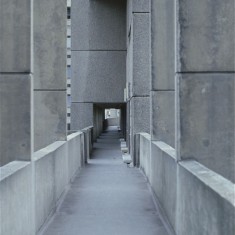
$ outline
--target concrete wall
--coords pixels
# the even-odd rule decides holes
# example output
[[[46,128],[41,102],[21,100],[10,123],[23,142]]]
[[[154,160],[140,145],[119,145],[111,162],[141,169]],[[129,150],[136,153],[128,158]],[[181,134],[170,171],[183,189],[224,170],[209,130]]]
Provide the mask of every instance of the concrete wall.
[[[177,12],[177,33],[178,37],[176,42],[177,59],[176,74],[177,94],[177,153],[179,160],[190,159],[195,159],[214,171],[222,175],[233,182],[235,182],[234,160],[235,152],[234,142],[235,142],[234,128],[235,112],[235,82],[234,78],[235,66],[234,36],[235,32],[234,23],[235,23],[234,4],[234,0],[227,0],[223,2],[211,0],[207,2],[203,1],[192,2],[187,0],[179,1]]]
[[[34,42],[33,46],[34,58],[34,119],[35,126],[34,133],[34,139],[35,151],[45,147],[53,142],[66,140],[66,119],[67,115],[66,100],[66,36],[67,28],[66,15],[67,3],[63,0],[53,1],[55,0],[41,0],[39,1],[34,1],[33,13],[34,15],[34,29],[33,34]]]
[[[176,157],[176,150],[164,142],[158,141],[150,141],[150,136],[146,133],[139,133],[139,146],[140,166],[149,181],[159,207],[161,209],[164,220],[172,234],[183,235],[194,234],[192,235],[205,234],[226,234],[230,235],[234,234],[235,228],[235,204],[234,200],[235,196],[235,185],[230,181],[218,174],[202,165],[198,162],[193,160],[187,161],[181,161],[177,164]]]
[[[30,160],[33,147],[31,139],[32,135],[32,127],[31,123],[32,119],[31,92],[32,94],[32,73],[33,69],[32,62],[32,41],[31,37],[32,31],[32,21],[31,8],[32,4],[31,0],[24,0],[20,3],[16,0],[1,0],[0,5],[0,30],[1,34],[0,45],[0,123],[0,166],[4,165],[15,160]]]
[[[0,206],[1,224],[0,235],[16,235],[21,234],[30,235],[34,235],[41,229],[44,224],[54,213],[61,197],[78,171],[85,163],[87,155],[86,155],[92,147],[92,127],[88,127],[85,134],[82,132],[77,132],[68,136],[68,141],[58,141],[34,153],[32,161],[14,161],[1,167],[0,182]],[[88,140],[85,145],[85,138]]]
[[[151,72],[151,43],[150,26],[151,20],[150,1],[143,0],[145,1],[128,0],[127,3],[127,41],[127,58],[126,63],[127,71],[126,75],[127,105],[128,110],[127,111],[127,135],[128,133],[127,141],[132,158],[134,159],[134,135],[139,132],[146,132],[150,133],[150,102]]]
[[[71,67],[72,71],[71,94],[72,99],[71,120],[72,129],[77,128],[82,129],[89,125],[94,125],[94,135],[97,136],[96,131],[96,124],[92,122],[97,118],[95,116],[93,120],[93,113],[89,107],[86,108],[86,118],[74,118],[85,106],[90,106],[96,103],[120,103],[124,101],[124,91],[126,79],[126,67],[125,63],[126,59],[126,0],[116,0],[112,1],[106,0],[93,1],[79,0],[72,1],[71,13],[72,63]],[[87,120],[92,120],[88,125]]]

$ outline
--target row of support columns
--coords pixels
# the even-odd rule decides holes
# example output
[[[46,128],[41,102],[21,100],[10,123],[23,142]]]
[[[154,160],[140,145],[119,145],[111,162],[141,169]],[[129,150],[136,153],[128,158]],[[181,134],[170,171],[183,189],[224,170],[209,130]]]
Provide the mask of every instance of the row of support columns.
[[[230,180],[235,182],[235,156],[234,147],[235,139],[234,135],[235,125],[235,79],[234,75],[235,67],[235,46],[234,37],[235,33],[234,6],[233,0],[226,0],[225,2],[200,0],[195,2],[187,0],[179,1],[161,0],[151,0],[151,8],[148,0],[142,1],[128,0],[128,7],[127,24],[128,34],[127,43],[128,47],[127,58],[127,89],[129,94],[128,107],[128,135],[130,151],[135,160],[135,154],[133,150],[134,135],[138,132],[150,132],[152,141],[162,141],[177,149],[177,161],[194,159]],[[151,41],[151,50],[147,49]],[[151,69],[151,75],[148,74]]]
[[[66,140],[66,31],[66,11],[67,5],[66,1],[40,1],[24,0],[20,1],[14,0],[1,0],[0,5],[0,30],[1,34],[0,45],[0,128],[0,165],[4,165],[15,160],[31,160],[32,153],[58,140]]]

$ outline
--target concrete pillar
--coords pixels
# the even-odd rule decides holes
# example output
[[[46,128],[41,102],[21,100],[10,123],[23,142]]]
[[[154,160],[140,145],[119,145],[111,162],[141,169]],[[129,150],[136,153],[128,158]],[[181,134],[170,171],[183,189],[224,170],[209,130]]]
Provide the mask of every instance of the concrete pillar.
[[[127,83],[128,103],[127,107],[129,107],[127,119],[128,118],[129,129],[128,131],[129,137],[128,146],[129,146],[131,154],[133,158],[134,152],[134,135],[139,132],[150,132],[150,93],[151,59],[150,42],[151,38],[150,33],[150,22],[151,18],[150,7],[150,1],[148,0],[139,1],[133,0],[129,0],[127,3],[127,30],[128,34],[127,43]]]
[[[66,16],[67,3],[63,0],[56,1],[52,0],[35,0],[34,3],[34,44],[34,69],[35,67],[34,75],[35,79],[34,86],[34,105],[35,133],[34,137],[35,141],[35,151],[59,140],[66,140],[66,116],[67,111],[66,106],[66,34],[67,27]]]
[[[151,17],[151,27],[152,69],[151,92],[151,140],[162,141],[173,147],[175,146],[175,71],[175,21],[174,12],[175,10],[174,1],[170,0],[157,0],[159,1],[152,0]]]
[[[33,148],[33,134],[32,101],[32,81],[33,77],[32,74],[33,70],[32,61],[32,16],[31,10],[32,4],[31,0],[24,0],[20,1],[14,0],[0,0],[0,30],[1,34],[0,45],[0,166],[4,165],[15,160],[21,160],[30,161]]]
[[[234,41],[235,29],[234,0],[216,1],[212,0],[206,1],[201,0],[197,1],[183,0],[178,2],[177,13],[177,30],[176,35],[180,35],[177,39],[177,71],[176,75],[177,83],[177,140],[176,138],[178,160],[195,159],[207,167],[220,174],[231,181],[235,182],[235,172],[234,147],[235,139],[234,135],[235,123],[235,80],[234,76],[235,66],[235,45]]]

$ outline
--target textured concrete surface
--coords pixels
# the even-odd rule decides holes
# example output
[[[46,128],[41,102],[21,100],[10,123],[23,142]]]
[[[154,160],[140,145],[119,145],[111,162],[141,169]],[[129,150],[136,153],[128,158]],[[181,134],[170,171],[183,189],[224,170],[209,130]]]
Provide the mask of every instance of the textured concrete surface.
[[[29,162],[14,161],[2,167],[0,171],[0,223],[1,221],[0,230],[0,235],[16,235],[20,234],[29,235],[34,235],[34,210],[33,203],[34,205],[33,196],[34,198],[32,187],[33,189],[32,178],[32,167]]]
[[[177,166],[175,149],[163,142],[157,141],[153,141],[151,144],[151,176],[150,181],[154,192],[158,200],[161,205],[162,209],[167,217],[172,229],[176,231],[176,210],[177,188]]]
[[[93,125],[93,104],[91,103],[72,103],[71,106],[71,129],[74,130],[80,130],[89,126]]]
[[[131,12],[136,12],[140,13],[145,12],[145,13],[150,12],[151,2],[151,0],[129,0],[127,1],[128,7],[130,10],[131,8]]]
[[[178,126],[180,131],[179,156],[182,159],[195,159],[212,170],[222,175],[235,183],[235,160],[234,162],[235,150],[234,144],[235,138],[234,134],[235,126],[234,120],[235,114],[235,83],[234,74],[186,74],[178,77],[178,86],[177,91],[178,100]]]
[[[25,73],[27,72],[31,72],[31,19],[31,0],[23,0],[19,2],[18,0],[0,0],[0,30],[1,34],[0,51],[0,72],[21,72]]]
[[[0,108],[1,112],[0,123],[0,166],[5,164],[11,161],[18,160],[30,160],[31,158],[31,126],[30,122],[31,118],[31,106],[30,102],[31,96],[31,76],[27,75],[16,75],[18,74],[4,75],[0,74]]]
[[[71,87],[72,101],[81,102],[123,102],[124,100],[125,76],[126,78],[126,52],[120,51],[73,51],[72,54],[73,61],[72,62],[72,76]]]
[[[42,0],[38,1],[34,1],[34,68],[34,89],[66,89],[66,35],[67,29],[66,16],[67,10],[66,12],[67,5],[65,0]]]
[[[67,116],[66,101],[66,91],[34,91],[34,101],[35,105],[34,114],[34,141],[35,145],[34,147],[36,151],[49,145],[56,141],[66,140],[66,120]]]
[[[229,235],[234,235],[235,229],[235,187],[233,183],[205,167],[195,161],[183,161],[178,166],[177,175],[178,173],[178,186],[177,218],[178,219],[177,234],[184,235],[196,235],[200,234],[207,235],[220,235],[224,234]]]
[[[189,0],[178,1],[178,17],[177,21],[178,29],[177,35],[179,35],[178,40],[178,62],[177,71],[235,71],[234,61],[235,61],[234,39],[235,31],[235,27],[234,0],[226,0],[222,1],[218,0],[207,0],[209,1],[199,0],[193,2]]]
[[[132,35],[133,45],[133,55],[132,53],[133,59],[133,87],[132,91],[134,96],[140,96],[149,95],[150,89],[151,68],[150,35],[150,14],[142,13],[133,14],[133,26],[132,30],[133,36]]]
[[[72,3],[71,11],[72,21],[71,27],[72,33],[72,50],[126,50],[125,40],[126,41],[126,0],[101,0],[97,1],[77,0],[73,0]]]
[[[35,214],[36,230],[37,232],[45,222],[51,213],[55,211],[57,201],[60,197],[65,188],[68,183],[68,161],[66,151],[66,142],[62,141],[58,141],[34,153],[35,177],[35,193],[36,197],[35,206]]]
[[[151,92],[151,134],[152,140],[162,141],[167,143],[168,144],[173,147],[175,146],[175,119],[174,121],[175,113],[175,92],[173,91],[155,91]]]
[[[152,90],[174,90],[175,82],[174,83],[175,73],[175,19],[174,15],[175,7],[175,1],[169,0],[152,0],[151,23],[151,39],[152,47],[151,45],[152,57]]]
[[[112,142],[95,143],[92,158],[89,162],[88,166],[82,170],[81,174],[78,175],[73,184],[64,201],[51,222],[44,232],[43,235],[88,235],[110,234],[117,235],[166,235],[167,233],[159,217],[158,211],[156,211],[152,198],[147,186],[146,181],[137,168],[127,168],[122,161],[119,140],[115,138],[119,134],[115,131],[111,132],[102,133],[102,139],[110,139],[114,138]]]

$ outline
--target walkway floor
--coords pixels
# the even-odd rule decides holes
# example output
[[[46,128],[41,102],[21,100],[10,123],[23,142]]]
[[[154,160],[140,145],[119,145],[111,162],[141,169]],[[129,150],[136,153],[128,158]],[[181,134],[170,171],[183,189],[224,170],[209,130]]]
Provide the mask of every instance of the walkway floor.
[[[91,160],[89,160],[89,164],[79,174],[73,183],[71,188],[67,194],[64,201],[45,231],[43,235],[168,235],[155,208],[152,198],[145,179],[138,169],[134,168],[129,168],[122,162],[119,138],[119,134],[116,129],[102,134],[94,145],[94,149]]]

